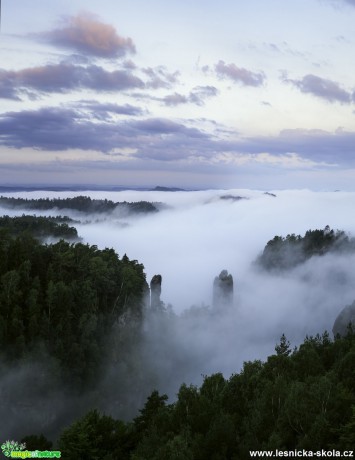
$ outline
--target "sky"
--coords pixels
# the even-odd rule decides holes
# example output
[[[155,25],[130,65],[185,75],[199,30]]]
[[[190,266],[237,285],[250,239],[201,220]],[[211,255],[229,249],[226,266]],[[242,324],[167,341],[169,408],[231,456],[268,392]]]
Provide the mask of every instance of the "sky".
[[[274,189],[307,188],[315,190],[354,190],[355,156],[355,76],[354,0],[250,0],[246,2],[226,0],[185,2],[88,0],[45,2],[37,0],[3,0],[0,44],[0,185],[80,185],[142,187],[173,186],[192,189],[207,188],[227,188]]]

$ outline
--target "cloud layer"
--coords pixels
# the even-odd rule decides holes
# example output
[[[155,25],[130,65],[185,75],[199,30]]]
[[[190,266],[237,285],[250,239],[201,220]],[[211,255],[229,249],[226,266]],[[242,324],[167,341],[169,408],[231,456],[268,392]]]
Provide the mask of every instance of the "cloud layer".
[[[121,70],[109,71],[100,66],[95,65],[81,66],[68,63],[55,64],[25,69],[18,71],[0,71],[0,96],[13,99],[20,99],[20,95],[28,93],[30,91],[40,93],[60,93],[86,89],[101,91],[117,92],[129,89],[144,88],[145,84],[141,79],[131,74],[131,71]]]
[[[167,164],[181,161],[187,165],[228,165],[236,167],[246,163],[263,163],[267,165],[295,169],[351,167],[355,167],[355,133],[342,130],[331,132],[316,130],[284,130],[278,136],[230,137],[220,136],[217,129],[215,133],[198,128],[186,122],[160,117],[141,118],[143,110],[137,106],[99,103],[92,101],[82,101],[73,108],[46,108],[0,114],[0,145],[17,149],[32,148],[44,151],[93,150],[106,154],[129,148],[136,152],[129,157],[143,164],[149,160],[159,161]],[[115,118],[120,115],[124,115],[129,118]]]

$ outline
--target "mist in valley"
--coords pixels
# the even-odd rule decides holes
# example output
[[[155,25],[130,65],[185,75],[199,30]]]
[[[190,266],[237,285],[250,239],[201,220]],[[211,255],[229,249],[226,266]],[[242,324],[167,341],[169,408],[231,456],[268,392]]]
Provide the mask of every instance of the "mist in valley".
[[[157,312],[152,311],[147,298],[143,324],[125,320],[113,326],[112,336],[108,337],[104,371],[98,376],[97,387],[84,395],[76,395],[66,391],[61,382],[51,382],[51,361],[24,366],[19,364],[1,373],[0,428],[7,436],[18,431],[21,435],[43,432],[55,438],[59,427],[95,407],[118,418],[129,419],[135,416],[153,389],[167,394],[172,402],[182,382],[199,385],[205,375],[221,371],[226,378],[241,369],[244,361],[259,359],[264,360],[271,355],[283,332],[294,347],[298,346],[306,336],[331,331],[334,321],[341,309],[355,300],[355,255],[330,253],[323,256],[316,256],[290,270],[278,273],[262,270],[255,262],[268,241],[276,235],[303,234],[310,229],[323,229],[327,225],[335,230],[340,229],[355,236],[355,193],[342,192],[278,191],[266,194],[262,191],[240,190],[209,190],[184,192],[147,192],[137,191],[105,192],[89,191],[79,193],[97,199],[108,199],[118,202],[148,201],[157,204],[159,212],[139,215],[118,211],[101,215],[89,215],[71,210],[31,211],[2,209],[0,213],[12,216],[25,214],[48,215],[66,215],[78,221],[75,225],[83,242],[103,248],[114,248],[121,258],[124,254],[144,265],[148,284],[155,274],[162,275],[161,309]],[[224,269],[233,276],[234,286],[233,306],[213,305],[213,281]],[[10,194],[27,198],[75,196],[74,192],[43,192]],[[116,359],[117,352],[125,348],[126,360]],[[44,416],[34,416],[42,409]]]

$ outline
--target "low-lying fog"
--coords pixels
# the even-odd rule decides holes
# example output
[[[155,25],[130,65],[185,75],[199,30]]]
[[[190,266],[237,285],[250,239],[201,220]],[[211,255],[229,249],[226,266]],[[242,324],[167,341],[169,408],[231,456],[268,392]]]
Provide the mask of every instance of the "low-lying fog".
[[[91,216],[83,215],[70,211],[59,210],[50,214],[68,215],[85,223],[75,225],[84,242],[95,244],[100,248],[113,247],[120,256],[126,253],[130,259],[136,259],[145,266],[148,284],[154,274],[161,274],[163,279],[161,299],[167,304],[171,304],[177,314],[192,306],[211,305],[213,279],[225,268],[234,277],[235,310],[232,323],[228,323],[231,332],[242,336],[253,344],[253,352],[248,352],[248,343],[243,344],[240,351],[242,360],[263,357],[271,352],[281,333],[285,332],[293,343],[301,341],[305,335],[331,329],[334,320],[341,308],[355,299],[355,283],[354,258],[329,256],[314,259],[290,273],[279,276],[258,273],[253,267],[253,262],[269,240],[276,235],[303,234],[310,229],[322,229],[327,225],[334,229],[341,229],[355,236],[355,193],[344,192],[274,191],[274,196],[263,191],[239,190],[215,190],[188,192],[124,191],[116,192],[96,191],[74,192],[29,192],[3,195],[31,198],[54,197],[66,198],[81,194],[98,199],[106,198],[115,202],[149,201],[166,205],[159,213],[128,217],[117,214]],[[20,215],[23,211],[3,209],[2,214]],[[49,211],[24,212],[47,216]],[[259,350],[254,349],[258,342]]]
[[[334,320],[341,309],[355,300],[355,255],[329,255],[314,258],[293,270],[281,275],[263,273],[256,269],[253,263],[268,241],[276,235],[303,234],[310,229],[322,229],[327,225],[334,229],[341,229],[355,237],[355,193],[344,192],[274,191],[275,196],[260,191],[242,190],[209,190],[192,192],[152,192],[134,191],[112,192],[40,192],[3,194],[29,198],[50,197],[71,197],[79,194],[99,199],[107,198],[116,202],[145,200],[164,204],[159,213],[134,216],[107,215],[89,216],[62,210],[50,213],[70,216],[83,222],[75,225],[84,242],[95,244],[100,248],[113,247],[120,256],[126,253],[130,259],[136,259],[145,266],[148,284],[154,274],[161,274],[163,278],[161,300],[172,305],[174,312],[179,315],[192,306],[212,305],[212,281],[224,268],[234,276],[234,308],[219,317],[182,320],[182,326],[167,332],[151,324],[151,334],[157,339],[147,343],[146,362],[164,377],[157,384],[172,397],[182,382],[200,384],[202,375],[222,371],[227,378],[232,372],[238,372],[245,360],[264,359],[271,353],[283,332],[294,346],[300,344],[306,336],[331,330]],[[22,210],[4,210],[0,213],[11,215],[23,214]],[[190,359],[189,367],[182,365],[180,374],[178,364]],[[31,212],[46,216],[49,212]]]

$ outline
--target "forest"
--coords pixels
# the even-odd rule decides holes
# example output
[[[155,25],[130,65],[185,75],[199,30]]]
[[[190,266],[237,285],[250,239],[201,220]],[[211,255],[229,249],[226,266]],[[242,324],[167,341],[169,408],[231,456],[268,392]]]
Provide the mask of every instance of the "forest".
[[[56,360],[59,375],[64,378],[73,386],[80,388],[91,385],[95,380],[95,376],[100,370],[105,339],[118,317],[122,322],[125,315],[139,318],[142,314],[142,303],[147,286],[142,265],[136,261],[132,261],[125,255],[120,259],[112,249],[98,250],[96,246],[70,243],[62,240],[55,244],[43,245],[26,233],[15,238],[2,231],[0,235],[0,274],[1,280],[0,303],[0,356],[4,362],[13,364],[17,361],[25,360],[32,354],[48,354]]]
[[[7,232],[13,236],[27,233],[31,236],[37,239],[46,239],[50,238],[72,240],[78,240],[79,238],[76,228],[71,225],[77,222],[66,216],[53,216],[47,217],[28,215],[23,214],[22,216],[9,217],[8,215],[0,216],[0,229]]]
[[[28,210],[41,210],[47,211],[56,208],[61,210],[66,209],[73,210],[85,213],[106,213],[111,212],[117,209],[123,209],[133,213],[150,213],[158,212],[158,208],[156,204],[145,201],[131,202],[115,202],[105,199],[93,199],[87,196],[80,196],[82,195],[71,198],[41,198],[33,199],[9,197],[0,196],[0,206],[6,208],[14,209],[18,208]]]
[[[355,443],[355,335],[350,328],[348,335],[331,340],[327,333],[313,337],[307,337],[301,347],[292,349],[285,336],[281,336],[280,342],[275,348],[275,354],[268,357],[267,362],[255,361],[245,362],[242,371],[226,379],[219,373],[204,377],[203,384],[199,387],[182,384],[174,403],[169,404],[167,395],[154,391],[150,395],[138,416],[128,423],[92,410],[62,431],[56,445],[65,459],[184,460],[241,460],[250,458],[249,450],[283,450],[304,449],[308,451],[327,450],[353,450]],[[31,435],[23,439],[29,448],[48,448],[52,444],[42,435]]]
[[[226,378],[220,373],[205,375],[200,386],[179,382],[180,386],[176,397],[154,390],[154,380],[141,376],[144,365],[144,350],[147,344],[143,329],[150,323],[167,330],[176,317],[163,303],[161,310],[150,312],[148,304],[149,291],[143,265],[125,255],[121,257],[112,249],[99,249],[93,245],[62,240],[51,244],[43,244],[35,236],[50,230],[49,224],[68,225],[66,221],[42,218],[34,225],[25,226],[26,218],[4,217],[0,222],[0,363],[2,376],[31,368],[29,380],[38,393],[25,391],[14,400],[10,380],[1,383],[3,416],[7,409],[15,419],[27,409],[30,417],[37,405],[44,411],[42,425],[50,419],[52,428],[41,432],[27,424],[20,430],[27,435],[21,437],[28,450],[55,448],[61,450],[64,459],[125,459],[129,460],[192,459],[233,460],[250,458],[248,450],[301,449],[353,449],[355,441],[355,335],[350,326],[347,336],[331,339],[326,331],[321,335],[307,337],[299,347],[292,348],[284,334],[275,348],[275,353],[264,360],[246,361],[240,371]],[[276,237],[267,243],[259,263],[267,270],[292,268],[284,262],[290,246],[294,244],[303,259],[296,259],[297,265],[312,255],[320,256],[329,251],[353,247],[353,240],[340,231],[326,229],[310,231],[303,237],[298,236]],[[97,408],[104,387],[113,405],[123,406],[128,394],[137,402],[142,395],[149,395],[136,415],[120,419]],[[41,398],[51,400],[53,387],[67,396],[68,412],[59,420],[49,418]],[[101,378],[112,361],[118,367],[117,373],[102,385]],[[88,395],[80,407],[69,401]],[[211,313],[208,308],[200,308],[201,321]]]
[[[293,268],[314,256],[321,256],[331,252],[344,253],[355,252],[355,239],[348,236],[344,231],[338,230],[335,231],[327,226],[324,229],[308,230],[302,238],[301,235],[290,234],[285,237],[280,236],[276,236],[267,243],[262,254],[258,257],[257,264],[264,269],[269,271],[286,270]]]

